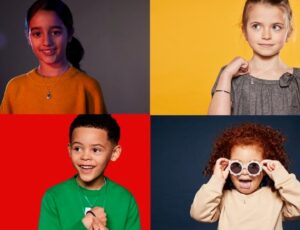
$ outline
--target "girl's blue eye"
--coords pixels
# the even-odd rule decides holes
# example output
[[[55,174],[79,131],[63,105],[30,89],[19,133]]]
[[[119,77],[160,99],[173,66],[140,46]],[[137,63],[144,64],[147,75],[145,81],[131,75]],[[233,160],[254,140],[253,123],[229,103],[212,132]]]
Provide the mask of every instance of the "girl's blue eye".
[[[272,26],[273,30],[278,31],[282,29],[283,28],[279,25],[273,25],[273,28]]]
[[[254,30],[258,30],[262,27],[258,24],[253,24],[252,27]]]

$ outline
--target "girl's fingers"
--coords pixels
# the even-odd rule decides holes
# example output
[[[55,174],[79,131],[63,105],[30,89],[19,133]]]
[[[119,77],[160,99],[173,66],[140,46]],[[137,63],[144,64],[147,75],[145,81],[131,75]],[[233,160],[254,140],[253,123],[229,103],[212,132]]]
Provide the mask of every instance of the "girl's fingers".
[[[269,175],[271,173],[269,169],[268,170],[267,166],[263,165],[262,167],[265,172]]]
[[[218,168],[219,166],[221,170],[224,171],[227,167],[229,163],[229,160],[225,158],[219,158],[217,161]]]
[[[267,167],[269,171],[271,171],[275,170],[276,166],[274,161],[272,160],[270,160],[266,159],[268,160],[263,160],[261,163],[261,164],[266,166]]]
[[[226,158],[219,158],[217,161],[218,164],[224,163],[228,163],[230,161]]]
[[[229,167],[226,167],[224,171],[224,178],[226,179],[228,177],[229,173]]]

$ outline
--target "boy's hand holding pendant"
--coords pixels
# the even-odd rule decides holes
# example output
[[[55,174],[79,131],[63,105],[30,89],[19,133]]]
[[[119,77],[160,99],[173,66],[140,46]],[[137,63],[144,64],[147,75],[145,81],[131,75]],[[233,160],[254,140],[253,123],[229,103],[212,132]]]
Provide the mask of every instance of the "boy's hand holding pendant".
[[[99,207],[94,207],[88,212],[87,213],[82,220],[82,222],[87,229],[90,230],[109,230],[106,228],[107,220],[106,214],[103,208]]]

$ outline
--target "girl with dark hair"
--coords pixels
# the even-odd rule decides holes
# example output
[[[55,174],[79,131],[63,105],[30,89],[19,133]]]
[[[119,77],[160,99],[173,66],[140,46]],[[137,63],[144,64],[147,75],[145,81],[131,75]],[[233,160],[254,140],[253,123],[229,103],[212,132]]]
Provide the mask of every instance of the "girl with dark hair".
[[[284,46],[292,32],[292,11],[288,0],[247,0],[244,7],[242,19],[242,30],[247,41],[253,52],[252,58],[248,61],[241,57],[237,57],[222,69],[212,90],[212,99],[209,108],[209,114],[214,115],[300,115],[300,69],[290,67],[281,60],[279,55],[281,50]]]
[[[219,225],[218,229],[222,230],[233,229],[263,229],[282,230],[282,220],[300,217],[300,184],[294,174],[290,174],[287,170],[288,158],[287,154],[284,148],[284,143],[285,139],[281,133],[270,127],[257,124],[247,123],[225,130],[215,142],[209,162],[204,172],[205,175],[211,176],[210,180],[199,189],[195,196],[190,212],[192,217],[198,221],[205,222],[212,222],[219,221]]]
[[[74,33],[72,13],[66,4],[60,0],[38,0],[28,9],[25,24],[25,32],[29,43],[35,56],[38,58],[39,66],[25,74],[16,77],[8,82],[0,109],[0,113],[12,113],[16,114],[29,113],[44,113],[48,114],[52,113],[57,114],[68,113],[72,114],[85,113],[105,113],[106,111],[104,102],[100,86],[96,80],[89,76],[80,69],[80,62],[84,54],[84,50],[79,41],[73,35]]]

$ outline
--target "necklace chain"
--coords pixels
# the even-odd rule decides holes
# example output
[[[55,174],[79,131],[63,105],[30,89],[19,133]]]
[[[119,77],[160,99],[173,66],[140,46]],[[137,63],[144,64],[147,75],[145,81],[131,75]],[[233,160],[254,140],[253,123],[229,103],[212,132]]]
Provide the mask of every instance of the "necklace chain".
[[[49,85],[45,83],[45,88],[47,89],[47,93],[46,98],[48,100],[52,99],[53,95],[53,93],[52,92],[61,78],[61,76],[58,76],[54,82],[53,87],[52,85],[52,89],[51,91],[50,84]],[[64,69],[61,74],[58,75],[61,75],[63,74],[69,69],[70,65],[68,64]],[[40,66],[39,65],[38,70],[39,74],[44,78],[47,79],[45,78],[50,78],[48,77],[47,77],[42,74],[41,74],[40,70]]]
[[[100,196],[97,196],[97,197],[93,204],[92,204],[86,195],[82,190],[81,188],[81,192],[83,196],[89,205],[89,206],[93,208],[97,202]],[[104,187],[106,184],[106,180],[104,177],[104,184],[100,189],[101,191],[102,187]]]
[[[77,183],[79,191],[80,199],[81,203],[83,208],[82,208],[84,215],[88,211],[95,207],[96,204],[100,196],[97,196],[96,200],[92,204],[82,189],[79,185],[78,183]],[[99,190],[99,191],[104,187],[105,187],[104,196],[102,205],[103,209],[105,206],[107,191],[106,179],[104,176],[104,184]],[[82,196],[86,202],[87,203],[89,207],[85,207],[87,206],[83,204],[86,203],[82,200]]]

